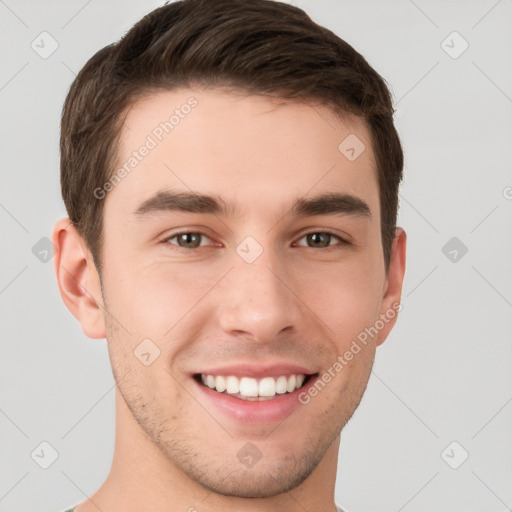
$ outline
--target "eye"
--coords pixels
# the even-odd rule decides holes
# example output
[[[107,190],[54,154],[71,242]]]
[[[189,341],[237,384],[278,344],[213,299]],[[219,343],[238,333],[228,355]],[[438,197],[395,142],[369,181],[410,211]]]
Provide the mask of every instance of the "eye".
[[[334,233],[326,232],[311,232],[304,235],[300,240],[306,238],[307,242],[314,244],[309,248],[329,248],[337,244],[330,244],[333,238],[337,239],[341,243],[338,245],[346,245],[349,243]]]
[[[349,244],[350,243],[335,234],[330,232],[325,232],[317,231],[304,234],[299,240],[306,239],[307,246],[310,248],[315,248],[326,249],[335,248],[336,245],[340,246]],[[180,248],[193,250],[209,244],[202,244],[201,241],[205,238],[211,242],[211,239],[203,233],[199,232],[186,231],[184,232],[177,233],[165,239],[164,242],[172,245],[176,245]],[[333,239],[338,240],[339,244],[331,243]],[[176,238],[176,243],[172,242]],[[302,244],[297,245],[304,246]]]
[[[211,241],[206,235],[200,232],[182,232],[173,235],[165,240],[166,243],[171,243],[171,245],[177,245],[170,241],[177,238],[177,244],[180,248],[187,249],[195,249],[201,246],[200,242],[202,237],[206,238]]]

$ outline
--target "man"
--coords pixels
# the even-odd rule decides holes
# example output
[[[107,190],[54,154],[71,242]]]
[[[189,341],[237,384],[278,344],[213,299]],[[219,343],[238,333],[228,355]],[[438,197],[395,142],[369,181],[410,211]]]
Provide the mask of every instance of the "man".
[[[336,512],[334,493],[341,431],[360,403],[370,375],[376,348],[386,339],[398,316],[405,265],[406,232],[396,226],[399,183],[402,177],[403,154],[393,122],[393,109],[386,83],[353,48],[293,6],[268,0],[185,0],[162,6],[140,20],[119,42],[104,48],[91,58],[73,82],[63,109],[61,143],[61,181],[68,217],[57,222],[52,238],[57,248],[55,265],[61,296],[87,336],[106,339],[116,385],[116,441],[111,471],[99,491],[73,508],[75,512],[108,511],[293,511]]]

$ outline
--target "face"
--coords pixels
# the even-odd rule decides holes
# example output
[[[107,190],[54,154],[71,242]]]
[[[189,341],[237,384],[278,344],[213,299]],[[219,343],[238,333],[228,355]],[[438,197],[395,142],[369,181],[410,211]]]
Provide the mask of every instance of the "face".
[[[112,367],[127,412],[122,418],[148,437],[140,437],[158,448],[159,456],[169,465],[201,485],[220,494],[243,497],[267,497],[296,487],[317,469],[338,440],[340,432],[361,401],[372,367],[376,346],[384,340],[394,322],[399,291],[385,271],[380,233],[379,195],[374,158],[368,128],[358,119],[339,120],[329,108],[213,90],[184,89],[157,93],[134,105],[127,114],[119,150],[118,169],[126,165],[118,180],[105,187],[102,287],[105,327]],[[366,149],[356,158],[338,147],[347,136],[356,136]]]

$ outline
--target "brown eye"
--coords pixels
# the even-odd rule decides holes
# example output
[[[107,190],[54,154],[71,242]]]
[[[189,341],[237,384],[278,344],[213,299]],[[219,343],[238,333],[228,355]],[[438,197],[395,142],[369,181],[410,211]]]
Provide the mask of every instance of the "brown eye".
[[[306,235],[308,242],[318,247],[326,247],[330,245],[331,235],[327,233],[313,233]]]
[[[172,245],[178,245],[180,248],[187,249],[195,249],[201,246],[201,237],[209,238],[202,233],[196,232],[181,232],[183,233],[178,233],[166,239],[166,242],[168,242]],[[177,244],[170,242],[174,239],[177,239]]]
[[[340,245],[346,244],[346,242],[338,236],[332,233],[326,232],[312,232],[304,235],[300,240],[306,238],[307,242],[307,246],[311,248],[324,248],[331,247],[335,245],[330,243],[333,238],[341,242]]]

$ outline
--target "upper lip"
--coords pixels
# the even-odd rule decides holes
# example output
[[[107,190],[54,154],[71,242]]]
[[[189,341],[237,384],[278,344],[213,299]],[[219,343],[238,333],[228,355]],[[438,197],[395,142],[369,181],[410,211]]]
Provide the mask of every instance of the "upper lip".
[[[286,363],[269,365],[257,365],[246,363],[248,364],[227,365],[216,367],[209,367],[193,373],[194,375],[201,374],[219,376],[225,376],[248,377],[256,378],[285,376],[302,374],[307,375],[315,374],[317,372],[304,366]]]

